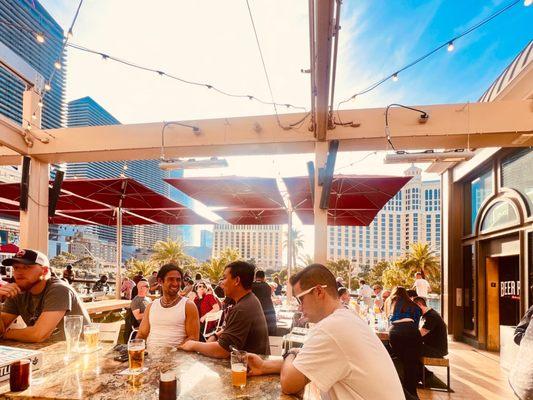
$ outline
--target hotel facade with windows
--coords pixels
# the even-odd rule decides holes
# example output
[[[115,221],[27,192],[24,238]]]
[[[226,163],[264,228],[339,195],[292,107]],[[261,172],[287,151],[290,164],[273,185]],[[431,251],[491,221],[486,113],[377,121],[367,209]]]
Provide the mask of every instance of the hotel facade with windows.
[[[278,270],[282,268],[282,255],[283,251],[282,244],[282,225],[242,225],[218,224],[214,226],[212,257],[218,257],[223,250],[227,248],[234,248],[239,249],[243,258],[247,260],[254,260],[257,268]]]
[[[412,165],[404,174],[413,177],[384,207],[376,216],[370,226],[328,226],[328,258],[333,260],[346,259],[352,260],[355,264],[356,269],[366,266],[372,266],[381,261],[393,261],[402,256],[412,243],[420,242],[429,244],[436,256],[440,257],[441,243],[440,182],[438,180],[432,181],[422,181],[421,176],[421,169]]]

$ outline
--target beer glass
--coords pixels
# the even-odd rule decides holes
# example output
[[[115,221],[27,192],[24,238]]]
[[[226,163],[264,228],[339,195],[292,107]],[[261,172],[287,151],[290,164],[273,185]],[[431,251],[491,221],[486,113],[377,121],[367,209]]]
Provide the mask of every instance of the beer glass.
[[[87,353],[88,352],[98,351],[99,335],[99,326],[96,324],[89,324],[84,326],[83,330],[86,349]]]
[[[243,388],[246,386],[247,376],[247,355],[246,351],[244,351],[233,349],[231,352],[231,364],[232,382],[233,386]]]
[[[31,381],[31,360],[27,359],[23,359],[10,364],[10,375],[9,377],[10,391],[14,392],[23,391],[27,389],[30,385]]]
[[[145,339],[133,339],[128,342],[129,370],[132,372],[137,372],[143,369],[144,363],[145,343]]]
[[[79,341],[83,325],[83,316],[77,315],[68,315],[64,317],[64,329],[67,348],[67,357],[70,357],[72,351],[77,351],[79,346]]]

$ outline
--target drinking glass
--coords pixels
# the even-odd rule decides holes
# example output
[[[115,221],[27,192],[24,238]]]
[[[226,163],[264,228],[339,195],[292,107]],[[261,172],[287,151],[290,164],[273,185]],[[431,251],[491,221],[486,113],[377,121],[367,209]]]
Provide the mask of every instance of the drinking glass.
[[[79,345],[79,341],[82,330],[83,324],[83,316],[79,315],[68,315],[64,317],[64,328],[65,336],[67,347],[67,357],[70,357],[72,352],[78,350]]]
[[[231,352],[231,364],[232,382],[233,386],[243,388],[246,386],[247,378],[247,352],[245,351],[233,349]]]
[[[89,324],[84,326],[83,330],[86,349],[87,353],[88,352],[98,351],[99,337],[99,328],[98,324]]]
[[[23,391],[27,389],[30,385],[31,381],[31,360],[27,359],[23,359],[10,364],[10,375],[9,377],[10,391],[14,392]]]
[[[142,370],[144,363],[145,343],[145,339],[133,339],[128,342],[129,369],[130,371],[135,372]]]

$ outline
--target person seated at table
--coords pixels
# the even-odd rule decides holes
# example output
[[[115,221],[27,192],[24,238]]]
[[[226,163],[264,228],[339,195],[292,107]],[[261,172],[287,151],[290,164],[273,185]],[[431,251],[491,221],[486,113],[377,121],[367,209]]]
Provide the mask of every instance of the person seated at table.
[[[363,278],[359,282],[360,286],[359,291],[359,293],[358,293],[360,297],[366,305],[369,308],[373,306],[373,301],[372,296],[373,292],[371,287],[370,287]]]
[[[93,292],[104,292],[106,293],[110,291],[110,287],[108,283],[107,284],[108,279],[107,275],[101,275],[100,279],[94,284],[93,288]]]
[[[422,338],[422,356],[425,356],[435,358],[441,358],[447,355],[448,353],[447,326],[443,319],[437,311],[427,306],[426,300],[422,297],[417,297],[413,300],[420,308],[422,312],[422,318],[421,316],[422,326],[420,330]]]
[[[203,334],[205,326],[205,321],[207,314],[216,312],[220,310],[220,305],[214,295],[208,292],[208,285],[204,281],[200,281],[195,285],[194,290],[195,295],[194,302],[198,310],[200,319],[200,340],[205,341]],[[207,326],[206,332],[210,332],[215,329],[217,323],[214,321]]]
[[[252,291],[259,300],[267,323],[268,332],[269,336],[275,336],[277,332],[276,315],[272,299],[272,289],[270,285],[265,281],[265,272],[262,270],[257,270],[255,274],[255,280],[252,285]]]
[[[158,272],[158,281],[162,288],[162,297],[155,300],[146,307],[137,335],[137,339],[146,339],[148,346],[171,346],[175,347],[181,345],[184,341],[191,340],[198,340],[199,336],[199,318],[197,308],[193,302],[182,296],[179,293],[183,277],[183,272],[177,265],[170,263],[162,266]]]
[[[125,275],[122,278],[121,290],[121,294],[123,299],[131,300],[133,298],[132,295],[133,288],[135,284],[130,278]]]
[[[149,283],[145,280],[141,280],[137,285],[137,289],[138,293],[132,300],[130,304],[130,308],[127,310],[125,318],[125,326],[123,338],[125,343],[127,343],[134,328],[138,328],[142,320],[147,306],[151,303],[151,299],[147,297],[149,289]],[[132,336],[133,339],[136,336]]]
[[[418,328],[422,312],[419,306],[411,300],[405,288],[398,285],[393,291],[389,299],[387,301],[391,304],[388,308],[390,315],[388,315],[391,325],[389,332],[389,338],[392,354],[398,358],[403,367],[404,376],[402,382],[405,389],[413,398],[418,398],[416,387],[417,387],[419,368],[419,361],[421,354],[421,348],[422,340],[420,332]]]
[[[147,278],[147,280],[149,284],[149,291],[151,294],[155,294],[156,290],[160,290],[160,286],[158,282],[157,275],[157,271],[153,271],[151,275]]]
[[[82,315],[86,324],[90,322],[90,318],[82,303],[71,286],[57,277],[52,277],[48,257],[39,251],[29,249],[25,249],[18,252],[14,257],[3,260],[2,265],[9,265],[13,267],[15,282],[0,286],[0,301],[5,301],[0,317],[0,338],[25,342],[41,342],[50,338],[54,340],[64,340],[64,330],[63,319],[65,315]],[[21,329],[9,329],[10,325],[19,315],[28,327]]]
[[[295,394],[303,390],[306,384],[310,382],[321,392],[321,397],[334,400],[355,399],[405,399],[398,375],[390,358],[381,342],[364,321],[342,306],[339,301],[335,277],[326,267],[320,264],[311,264],[290,278],[294,296],[299,303],[305,317],[312,323],[316,324],[309,333],[301,349],[291,349],[284,355],[282,360],[266,360],[254,354],[248,354],[249,375],[280,374],[281,388],[285,394]]]
[[[276,287],[274,293],[277,296],[281,296],[282,294],[282,285],[281,285],[279,277],[275,276],[277,277],[274,277],[274,282],[276,285]]]
[[[235,303],[228,312],[222,332],[211,336],[207,343],[190,340],[185,342],[180,348],[186,351],[195,351],[210,357],[221,358],[229,358],[231,347],[260,354],[270,354],[270,348],[266,321],[260,302],[252,292],[252,285],[254,278],[255,267],[250,263],[243,261],[235,261],[225,267],[222,285],[227,298],[232,299]]]
[[[73,268],[71,264],[68,264],[63,272],[63,278],[66,279],[69,284],[72,284],[75,278],[75,274],[73,270]]]
[[[350,294],[347,288],[343,287],[339,287],[341,288],[338,288],[338,293],[339,299],[344,308],[349,309],[350,307]]]

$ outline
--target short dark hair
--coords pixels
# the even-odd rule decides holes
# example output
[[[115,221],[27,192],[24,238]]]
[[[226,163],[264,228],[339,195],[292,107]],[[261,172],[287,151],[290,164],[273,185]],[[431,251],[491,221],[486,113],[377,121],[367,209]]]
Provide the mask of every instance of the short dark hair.
[[[109,280],[108,279],[107,275],[101,275],[100,280],[103,280],[105,277],[105,281]]]
[[[265,272],[262,270],[257,270],[255,274],[256,279],[264,279],[265,277]]]
[[[408,297],[413,298],[413,297],[417,297],[417,293],[416,290],[410,289],[406,291],[408,292],[407,293]]]
[[[66,267],[67,270],[72,270],[72,265],[70,264],[69,263]]]
[[[200,280],[202,279],[202,275],[200,273],[196,273],[195,278],[195,280]]]
[[[348,290],[346,287],[341,287],[339,288],[338,289],[338,296],[340,297],[349,291]]]
[[[181,279],[183,279],[183,272],[181,268],[177,265],[172,263],[168,263],[168,264],[163,265],[159,270],[157,274],[157,278],[162,280],[163,281],[168,273],[172,271],[178,271],[180,274]]]
[[[327,285],[326,291],[332,296],[336,298],[338,297],[337,284],[334,276],[328,268],[321,264],[311,264],[290,278],[290,285],[295,287],[296,283],[300,283],[301,288],[304,290],[320,285]]]
[[[226,265],[225,269],[229,268],[232,278],[239,277],[242,287],[247,290],[251,289],[254,278],[255,269],[254,265],[248,262],[244,261],[235,261]]]
[[[421,297],[418,296],[413,299],[414,302],[425,307],[427,307],[427,303],[425,299],[422,297]]]

